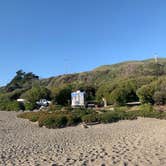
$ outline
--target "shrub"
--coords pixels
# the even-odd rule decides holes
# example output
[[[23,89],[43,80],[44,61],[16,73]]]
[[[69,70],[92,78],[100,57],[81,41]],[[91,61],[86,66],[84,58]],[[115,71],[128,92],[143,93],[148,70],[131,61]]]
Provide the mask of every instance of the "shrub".
[[[144,104],[142,105],[141,105],[138,112],[138,116],[147,117],[148,117],[155,111],[152,106],[151,104]]]
[[[124,116],[126,120],[133,120],[137,119],[138,115],[138,111],[131,111],[129,112],[125,112],[125,116]]]
[[[71,126],[76,125],[81,122],[81,118],[78,116],[72,115],[68,115],[67,118],[67,126]]]
[[[100,121],[99,116],[100,115],[96,114],[92,113],[94,114],[88,114],[81,117],[83,118],[81,118],[83,122],[88,123],[95,122],[99,122]]]
[[[66,107],[61,107],[61,110],[66,111],[72,111],[74,109],[70,106],[64,106]]]
[[[56,102],[60,105],[66,106],[70,104],[71,94],[72,91],[70,86],[65,86],[67,87],[62,87],[64,88],[60,89],[59,90],[55,96]]]
[[[7,109],[10,111],[19,111],[21,109],[20,104],[16,101],[12,101],[8,103],[7,104]]]
[[[114,104],[121,105],[123,105],[127,103],[127,102],[136,101],[138,100],[138,98],[136,94],[136,85],[135,81],[131,80],[132,79],[128,79],[123,81],[118,82],[117,86],[110,94],[110,96]]]
[[[142,103],[149,103],[154,104],[153,96],[155,91],[155,86],[152,84],[148,85],[145,85],[140,88],[137,90],[137,94],[139,98]]]
[[[153,97],[155,104],[160,105],[164,105],[166,102],[166,91],[156,91],[153,96]]]
[[[83,117],[84,115],[91,114],[95,113],[95,111],[93,110],[81,108],[78,108],[73,110],[72,109],[71,113],[76,116]]]
[[[55,111],[61,110],[63,108],[61,107],[63,106],[59,105],[50,104],[48,107],[48,111],[54,112]]]
[[[67,126],[71,126],[76,125],[82,121],[81,117],[85,115],[89,115],[93,116],[95,115],[97,117],[94,113],[96,111],[88,110],[84,110],[76,109],[78,110],[68,111],[63,111],[47,112],[43,111],[39,112],[29,112],[23,113],[19,115],[18,116],[18,117],[26,119],[29,119],[31,121],[38,121],[40,127],[45,126],[49,128],[58,128]],[[93,119],[92,121],[94,121]]]
[[[18,117],[26,119],[28,119],[33,122],[38,121],[40,127],[45,126],[48,128],[59,128],[63,127],[76,125],[80,123],[80,122],[84,122],[89,123],[94,122],[109,123],[116,122],[120,120],[124,120],[126,119],[130,120],[137,119],[138,116],[145,117],[153,118],[166,119],[166,113],[164,112],[155,111],[152,106],[153,105],[147,104],[143,104],[145,105],[140,106],[138,111],[131,111],[127,112],[122,109],[117,107],[115,111],[106,111],[100,114],[97,113],[93,110],[89,110],[83,109],[85,110],[78,109],[70,111],[63,111],[47,112],[43,111],[37,112],[28,112],[18,115]]]
[[[1,110],[12,111],[18,111],[22,109],[23,108],[22,105],[19,105],[21,104],[16,101],[0,101],[0,108]]]
[[[101,115],[101,122],[105,123],[109,123],[116,122],[120,120],[132,120],[137,119],[138,113],[137,111],[132,111],[128,112],[119,110],[121,111],[115,111],[117,110],[111,112],[107,112]]]
[[[45,114],[41,112],[24,112],[26,113],[19,114],[18,117],[26,119],[28,119],[33,122],[39,121],[38,120],[42,114]]]
[[[107,112],[103,114],[101,114],[101,122],[105,123],[109,123],[116,122],[122,119],[121,115],[117,112],[115,111],[110,111],[112,112]]]
[[[38,121],[39,116],[32,116],[30,119],[30,121],[34,122]]]
[[[103,98],[105,98],[108,104],[113,104],[113,102],[110,96],[110,93],[117,87],[117,83],[115,81],[113,82],[108,82],[104,83],[101,85],[100,86],[97,90],[96,93],[96,97],[97,101],[100,101],[98,102],[103,103]]]
[[[42,127],[40,126],[45,126],[49,128],[58,128],[65,127],[67,124],[67,117],[64,115],[53,115],[50,114],[43,116],[39,118],[39,126]]]
[[[25,105],[25,110],[34,110],[36,108],[36,104],[34,103],[26,102]]]

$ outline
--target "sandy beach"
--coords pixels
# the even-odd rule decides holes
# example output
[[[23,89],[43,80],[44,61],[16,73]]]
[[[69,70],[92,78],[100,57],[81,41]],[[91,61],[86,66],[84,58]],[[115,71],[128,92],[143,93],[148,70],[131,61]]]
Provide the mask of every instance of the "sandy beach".
[[[54,166],[58,165],[65,166],[71,165],[72,166],[110,166],[158,166],[162,166],[166,165],[166,120],[162,120],[143,118],[139,118],[138,120],[128,121],[127,120],[109,124],[101,124],[90,127],[86,129],[80,125],[75,127],[69,127],[61,129],[53,129],[39,128],[37,124],[27,121],[29,120],[19,119],[15,116],[19,113],[13,112],[0,112],[0,165],[5,166],[12,166],[16,165],[23,166]]]

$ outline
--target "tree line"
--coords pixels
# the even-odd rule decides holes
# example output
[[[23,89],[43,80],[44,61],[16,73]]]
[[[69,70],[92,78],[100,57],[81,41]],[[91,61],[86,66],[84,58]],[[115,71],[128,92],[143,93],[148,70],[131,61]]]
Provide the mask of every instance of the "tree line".
[[[140,76],[135,78],[134,76],[130,77],[120,78],[113,79],[112,81],[106,81],[102,83],[98,84],[88,83],[76,83],[64,84],[60,86],[54,87],[48,87],[42,84],[38,76],[37,76],[31,72],[26,74],[23,70],[16,71],[16,76],[12,80],[7,86],[0,89],[0,109],[3,110],[31,109],[33,109],[36,107],[36,102],[42,98],[44,98],[52,101],[53,104],[58,105],[66,106],[70,105],[71,101],[71,92],[78,90],[85,91],[87,96],[87,101],[95,101],[100,104],[104,103],[103,102],[103,98],[105,98],[108,104],[115,105],[124,105],[128,102],[142,101],[140,103],[148,103],[153,104],[162,105],[166,104],[166,76],[160,76],[159,77],[153,76]],[[25,98],[28,102],[23,106],[15,101],[19,98]]]

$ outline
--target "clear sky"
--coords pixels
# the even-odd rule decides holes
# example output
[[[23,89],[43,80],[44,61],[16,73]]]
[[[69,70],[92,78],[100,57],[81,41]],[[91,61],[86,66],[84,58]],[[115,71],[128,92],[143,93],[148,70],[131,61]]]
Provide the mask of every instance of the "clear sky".
[[[100,65],[116,63],[122,61],[152,58],[156,52],[162,57],[166,56],[166,0],[1,0],[0,3],[0,86],[5,84],[11,80],[17,70],[22,69],[27,72],[31,71],[43,78],[66,73],[71,73],[91,70],[92,69]]]

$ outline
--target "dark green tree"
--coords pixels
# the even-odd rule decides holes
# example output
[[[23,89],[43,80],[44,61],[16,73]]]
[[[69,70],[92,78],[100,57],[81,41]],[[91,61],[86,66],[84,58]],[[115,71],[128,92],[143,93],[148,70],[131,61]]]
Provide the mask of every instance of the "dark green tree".
[[[31,88],[33,83],[35,80],[39,80],[39,77],[34,74],[30,72],[31,73],[25,73],[24,71],[20,70],[16,72],[16,76],[13,78],[9,84],[7,84],[6,89],[5,87],[6,92],[11,92],[17,89],[29,89]]]
[[[154,101],[153,96],[155,92],[155,86],[151,84],[147,85],[145,85],[140,88],[137,90],[137,94],[139,98],[142,103],[149,103],[154,104]]]
[[[58,89],[60,90],[56,93],[55,100],[57,103],[57,104],[66,106],[66,105],[70,104],[71,98],[71,94],[72,90],[70,86],[66,86],[66,87],[61,88],[63,89]]]

